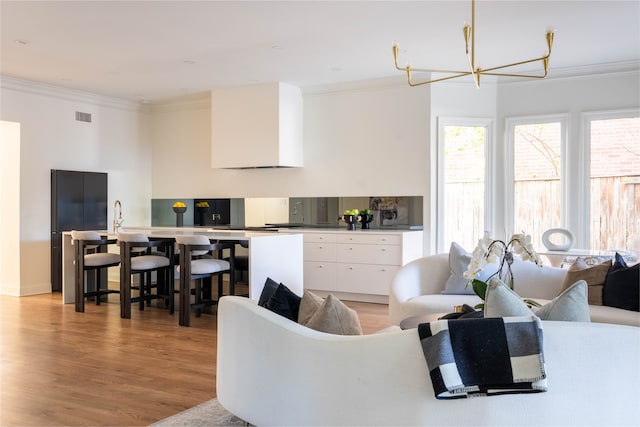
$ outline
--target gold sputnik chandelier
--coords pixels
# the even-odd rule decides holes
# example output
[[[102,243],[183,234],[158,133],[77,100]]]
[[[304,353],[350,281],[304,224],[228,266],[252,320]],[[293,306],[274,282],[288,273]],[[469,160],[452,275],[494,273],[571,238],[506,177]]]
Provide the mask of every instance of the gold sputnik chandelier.
[[[454,70],[445,70],[414,68],[408,64],[403,68],[398,65],[399,46],[397,42],[393,42],[393,55],[396,69],[405,72],[407,76],[407,81],[410,86],[418,86],[452,79],[471,75],[477,87],[480,87],[480,75],[532,78],[541,79],[546,77],[548,72],[548,64],[553,42],[554,34],[552,29],[548,29],[545,36],[548,48],[547,52],[544,56],[536,58],[488,68],[483,68],[476,66],[475,57],[475,0],[472,0],[471,11],[471,25],[465,24],[463,28],[463,32],[466,50],[466,54],[470,69],[462,71]],[[500,71],[508,68],[530,63],[538,62],[542,62],[543,68],[543,74],[523,74],[511,73]],[[416,82],[412,80],[412,72],[431,72],[447,74],[447,76],[426,81],[420,81]]]

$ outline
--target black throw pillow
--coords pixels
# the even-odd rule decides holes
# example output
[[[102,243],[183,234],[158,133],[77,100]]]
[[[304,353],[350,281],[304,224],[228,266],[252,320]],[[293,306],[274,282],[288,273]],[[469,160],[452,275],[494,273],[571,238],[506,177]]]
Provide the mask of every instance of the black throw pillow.
[[[640,264],[628,267],[623,257],[616,252],[615,261],[606,276],[603,291],[603,305],[634,311],[640,311]]]
[[[264,304],[258,304],[265,308],[289,319],[297,322],[301,297],[292,292],[289,288],[282,284],[277,284],[275,290],[272,292],[268,291],[271,295],[265,300]],[[270,290],[275,282],[271,281],[272,283],[265,284],[265,289],[269,286]]]
[[[264,307],[266,303],[271,297],[275,292],[279,284],[270,278],[267,278],[259,299],[258,304],[259,305]]]

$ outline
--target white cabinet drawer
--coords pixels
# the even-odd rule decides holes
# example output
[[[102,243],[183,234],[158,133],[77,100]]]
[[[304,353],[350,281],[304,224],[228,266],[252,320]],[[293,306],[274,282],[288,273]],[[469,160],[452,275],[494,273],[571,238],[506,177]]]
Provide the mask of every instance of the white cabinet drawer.
[[[304,264],[304,288],[306,289],[330,291],[338,291],[336,276],[336,263],[327,263],[310,261],[306,261]]]
[[[325,242],[334,243],[336,240],[336,235],[328,233],[304,233],[303,238],[305,243],[308,242]]]
[[[378,295],[388,295],[392,280],[399,268],[398,266],[375,265],[357,264],[339,264],[336,273],[339,290],[343,292],[358,293]]]
[[[349,244],[336,244],[336,258],[337,262],[372,264],[401,265],[402,261],[401,250],[401,246],[385,245],[371,245]]]
[[[333,243],[314,243],[316,242],[306,243],[306,241],[303,245],[304,249],[304,261],[324,261],[335,262],[336,258],[336,245]]]
[[[353,233],[345,233],[337,235],[336,242],[338,243],[369,244],[377,244],[400,245],[402,241],[402,236],[395,234],[377,234],[359,233],[355,232]]]

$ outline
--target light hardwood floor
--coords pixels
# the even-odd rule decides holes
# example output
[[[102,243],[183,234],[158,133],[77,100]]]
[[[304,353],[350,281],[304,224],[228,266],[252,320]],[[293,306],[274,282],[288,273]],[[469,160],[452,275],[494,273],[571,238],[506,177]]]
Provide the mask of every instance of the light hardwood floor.
[[[131,319],[120,319],[118,295],[109,295],[110,302],[99,306],[87,301],[85,313],[75,313],[73,304],[62,304],[61,293],[26,297],[0,296],[0,426],[144,426],[215,397],[216,361],[216,315],[206,315],[192,319],[192,327],[179,327],[177,313],[172,316],[165,310],[153,307],[140,311],[134,307]],[[386,305],[344,301],[358,312],[364,332],[370,333],[389,326]]]

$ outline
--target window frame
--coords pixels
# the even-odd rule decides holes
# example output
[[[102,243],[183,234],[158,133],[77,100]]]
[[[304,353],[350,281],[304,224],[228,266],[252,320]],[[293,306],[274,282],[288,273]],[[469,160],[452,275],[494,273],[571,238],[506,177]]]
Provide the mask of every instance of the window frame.
[[[491,171],[495,170],[495,155],[494,120],[490,118],[472,117],[441,116],[437,118],[437,126],[436,173],[436,253],[448,252],[451,242],[444,242],[444,236],[445,228],[444,203],[444,160],[445,128],[449,126],[472,127],[485,127],[485,160],[484,183],[485,187],[484,208],[484,224],[485,230],[489,230],[494,221],[493,208],[495,193],[494,177]],[[474,248],[464,248],[470,250]]]
[[[570,216],[568,209],[569,186],[568,179],[568,143],[570,135],[570,117],[568,113],[560,113],[556,114],[532,115],[513,117],[509,117],[505,119],[505,140],[504,195],[505,204],[504,209],[504,228],[506,232],[506,238],[514,233],[515,193],[514,189],[515,167],[514,159],[515,153],[514,145],[515,143],[515,127],[519,125],[528,125],[555,122],[559,122],[561,127],[560,156],[560,189],[561,194],[560,199],[560,223],[558,227],[567,228],[568,219]],[[542,251],[545,248],[535,248]],[[519,233],[524,230],[518,230]]]
[[[590,111],[581,113],[582,147],[579,151],[580,155],[579,162],[579,198],[578,205],[582,214],[577,215],[579,226],[579,235],[577,240],[582,248],[588,248],[590,244],[591,226],[591,191],[590,187],[591,171],[591,123],[596,120],[602,120],[632,118],[640,118],[640,108],[631,108],[627,109],[619,109]]]

